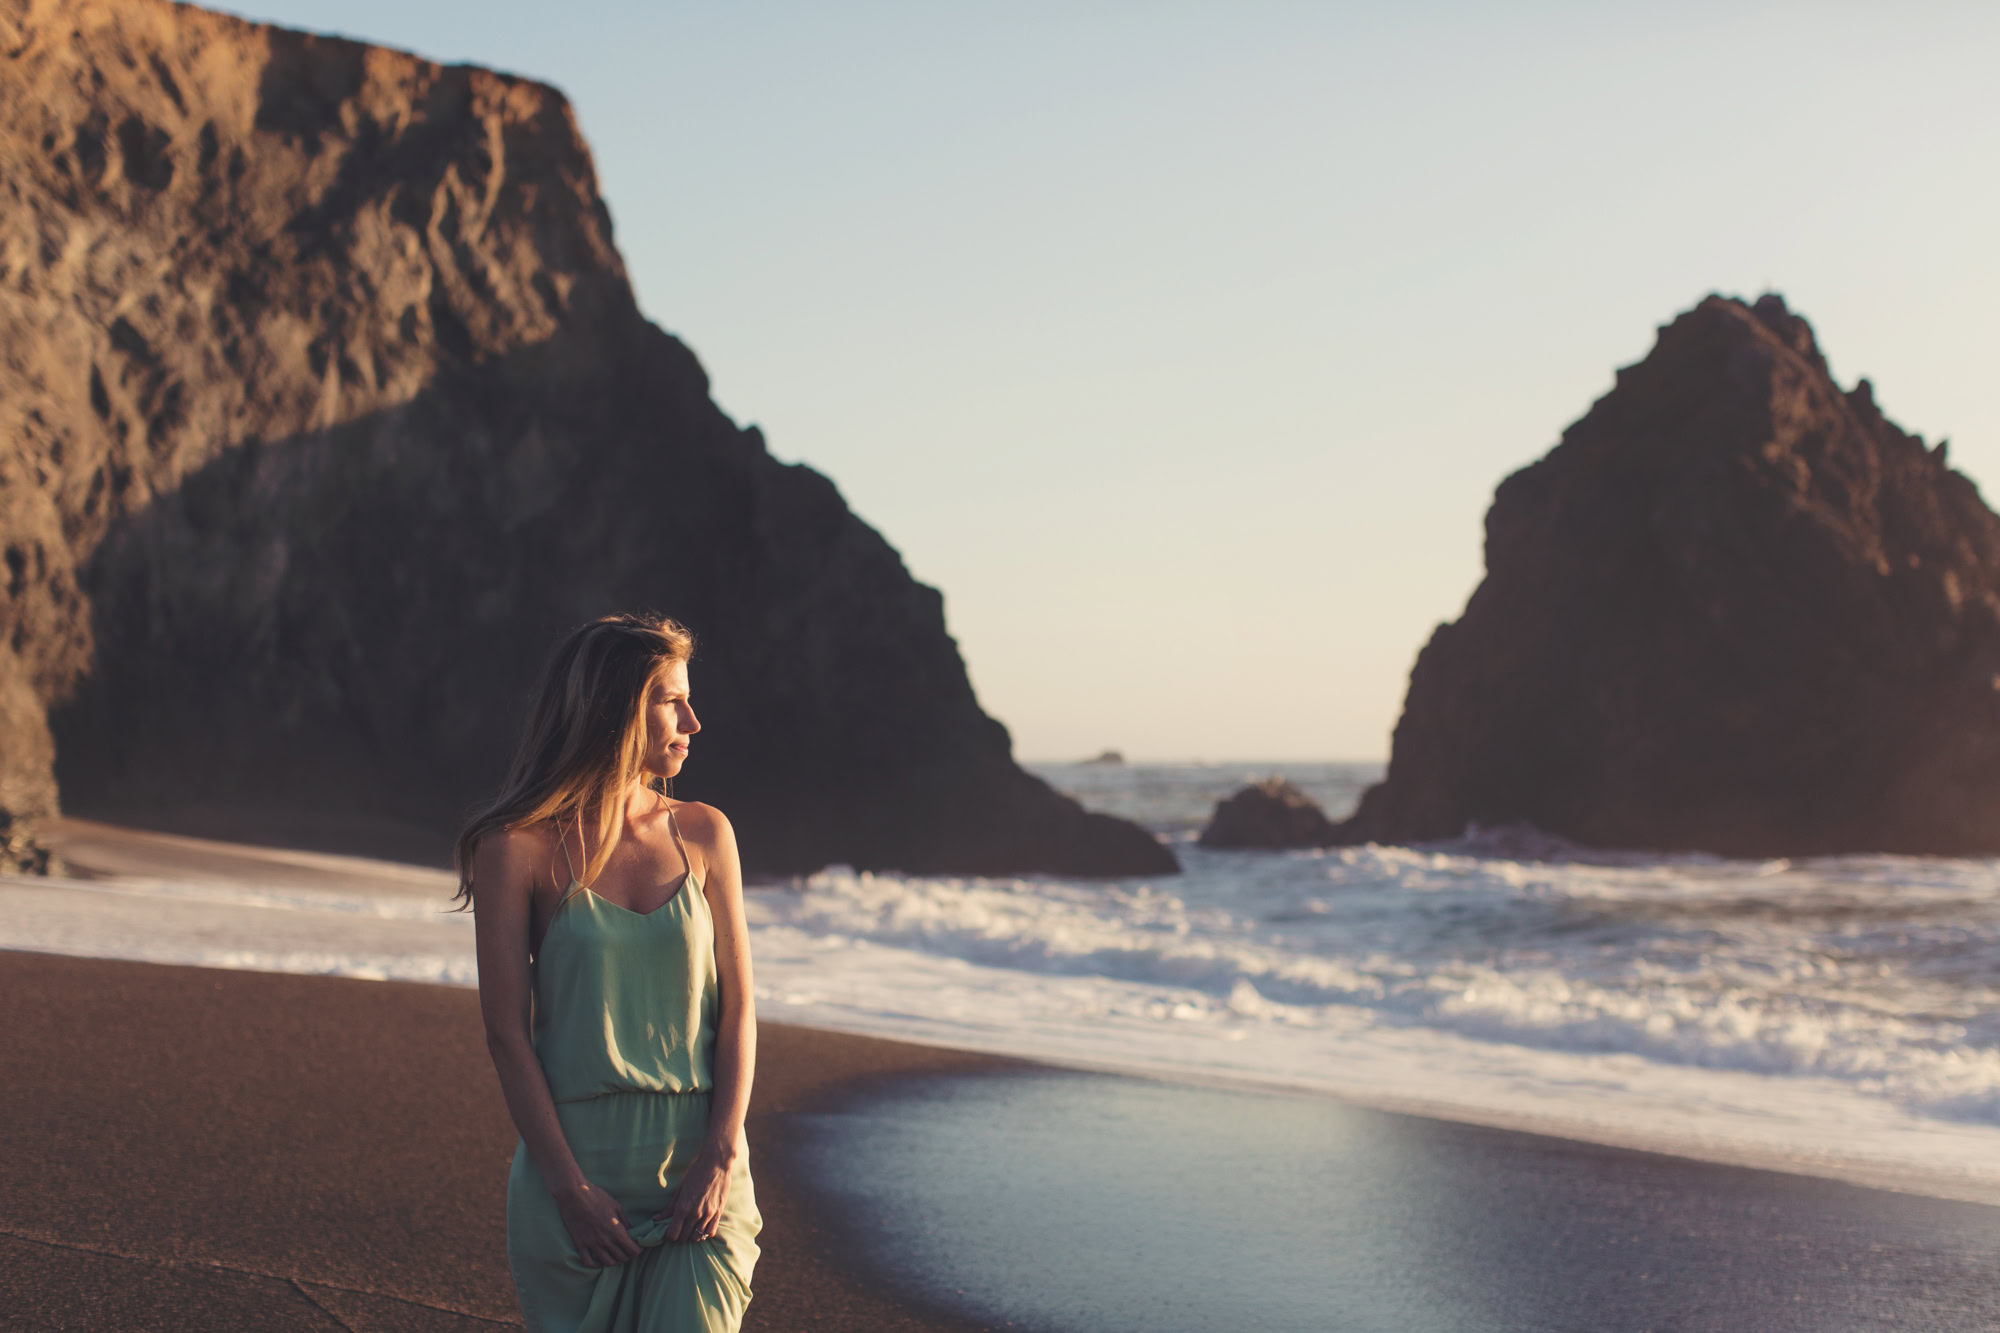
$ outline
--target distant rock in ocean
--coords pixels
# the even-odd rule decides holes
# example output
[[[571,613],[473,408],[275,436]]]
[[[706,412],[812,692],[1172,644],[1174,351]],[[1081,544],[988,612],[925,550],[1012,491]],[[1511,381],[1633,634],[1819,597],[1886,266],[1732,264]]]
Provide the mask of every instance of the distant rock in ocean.
[[[1503,480],[1486,518],[1486,574],[1458,621],[1440,626],[1415,663],[1387,774],[1338,830],[1341,841],[1407,842],[1456,836],[1467,826],[1524,823],[1593,846],[1695,849],[1749,856],[1873,851],[1970,855],[2000,852],[2000,522],[1968,479],[1883,416],[1865,379],[1845,393],[1833,381],[1808,324],[1769,294],[1750,305],[1713,295],[1660,330],[1656,345],[1542,459]]]
[[[1095,756],[1081,762],[1088,765],[1109,766],[1121,766],[1126,762],[1122,753],[1114,749],[1107,749]]]
[[[1200,845],[1222,849],[1277,849],[1325,846],[1334,841],[1336,828],[1319,806],[1294,784],[1279,776],[1245,786],[1219,803],[1199,837]]]
[[[638,312],[570,106],[544,84],[152,0],[96,0],[85,6],[0,1],[0,552],[5,561],[0,673],[0,810],[25,819],[56,810],[200,833],[272,837],[348,850],[443,856],[461,815],[498,784],[540,662],[561,632],[610,610],[657,608],[690,623],[701,639],[691,676],[705,731],[678,795],[716,801],[734,818],[752,871],[804,871],[826,863],[948,872],[1172,873],[1173,855],[1137,825],[1087,812],[1014,764],[1007,730],[980,710],[934,591],[808,467],[783,464],[715,407],[695,355]]]

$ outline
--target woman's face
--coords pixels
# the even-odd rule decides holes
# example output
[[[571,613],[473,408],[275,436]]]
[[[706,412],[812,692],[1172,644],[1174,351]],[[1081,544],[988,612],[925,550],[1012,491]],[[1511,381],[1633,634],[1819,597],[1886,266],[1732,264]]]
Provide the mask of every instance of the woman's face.
[[[688,679],[685,661],[671,664],[656,677],[648,696],[645,709],[648,730],[646,769],[670,777],[680,772],[689,752],[689,738],[701,729],[690,704]]]

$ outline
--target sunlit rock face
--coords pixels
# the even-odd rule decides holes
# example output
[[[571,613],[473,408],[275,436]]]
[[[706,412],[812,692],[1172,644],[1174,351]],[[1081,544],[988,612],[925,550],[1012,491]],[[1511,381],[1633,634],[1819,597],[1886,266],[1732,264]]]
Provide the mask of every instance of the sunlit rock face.
[[[68,813],[437,859],[465,811],[494,789],[516,739],[532,677],[557,636],[584,619],[614,610],[656,608],[691,624],[701,639],[691,681],[705,729],[676,794],[713,801],[732,815],[751,870],[804,870],[830,861],[919,871],[1170,872],[1172,855],[1137,826],[1087,813],[1014,765],[1006,730],[979,709],[935,592],[808,467],[782,464],[715,407],[696,357],[638,313],[570,106],[544,84],[150,0],[0,0],[0,614],[0,810]]]
[[[1440,626],[1415,663],[1386,778],[1340,828],[1342,841],[1412,841],[1458,835],[1469,825],[1525,823],[1590,844],[1770,855],[1852,851],[1987,853],[2000,850],[2000,521],[1945,456],[1884,418],[1865,379],[1845,393],[1832,380],[1808,324],[1770,294],[1751,305],[1713,295],[1660,330],[1656,345],[1540,460],[1503,480],[1486,518],[1486,574],[1458,621]]]

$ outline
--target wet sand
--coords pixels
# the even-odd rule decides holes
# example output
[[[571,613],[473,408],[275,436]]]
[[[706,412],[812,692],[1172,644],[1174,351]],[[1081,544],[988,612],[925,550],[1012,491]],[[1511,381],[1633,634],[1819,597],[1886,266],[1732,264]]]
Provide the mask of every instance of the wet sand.
[[[908,1288],[1023,1329],[1087,1333],[1207,1333],[1218,1328],[1346,1333],[1639,1333],[1984,1333],[2000,1327],[2000,1208],[1358,1107],[1313,1094],[1265,1092],[1060,1070],[875,1081],[794,1120],[795,1161],[855,1226],[871,1264]]]

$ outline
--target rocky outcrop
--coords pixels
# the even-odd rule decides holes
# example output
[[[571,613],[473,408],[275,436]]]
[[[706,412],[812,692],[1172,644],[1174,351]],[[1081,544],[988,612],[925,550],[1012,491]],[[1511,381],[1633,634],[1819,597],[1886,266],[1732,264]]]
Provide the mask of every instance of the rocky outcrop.
[[[68,868],[45,842],[31,820],[0,809],[0,875],[33,875],[66,874]]]
[[[1340,829],[1341,840],[1401,842],[1455,836],[1469,824],[1524,823],[1592,845],[1700,849],[1747,855],[1880,851],[1968,854],[2000,851],[2000,521],[1945,455],[1885,419],[1865,379],[1845,393],[1833,382],[1808,324],[1770,294],[1751,305],[1715,296],[1674,320],[1547,456],[1502,481],[1486,519],[1486,574],[1458,621],[1440,626],[1415,663],[1387,774]]]
[[[1326,846],[1334,840],[1335,827],[1316,803],[1292,783],[1280,776],[1247,785],[1218,803],[1198,839],[1201,846],[1223,849],[1281,849]]]
[[[542,84],[151,0],[0,0],[0,616],[0,807],[25,816],[55,810],[213,834],[278,829],[293,842],[444,857],[459,818],[498,782],[539,663],[558,635],[588,616],[649,606],[678,616],[701,636],[691,675],[706,732],[678,794],[716,801],[735,819],[752,870],[801,870],[832,861],[930,871],[1170,872],[1172,855],[1139,827],[1086,812],[1013,764],[1007,731],[979,709],[935,592],[809,468],[781,463],[715,407],[695,356],[637,312],[585,148],[563,96]]]

